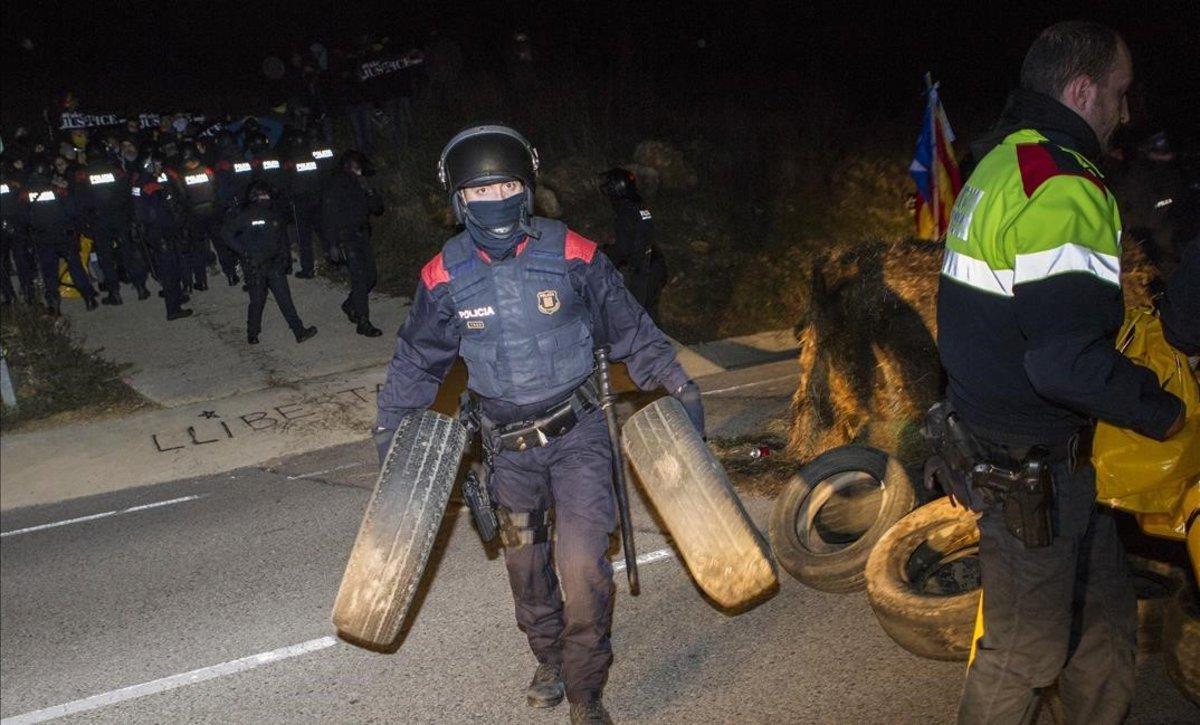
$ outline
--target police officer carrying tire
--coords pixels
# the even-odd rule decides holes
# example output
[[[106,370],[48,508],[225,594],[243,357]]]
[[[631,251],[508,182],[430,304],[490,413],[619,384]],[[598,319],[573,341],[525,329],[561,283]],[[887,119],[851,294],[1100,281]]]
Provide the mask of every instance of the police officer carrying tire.
[[[383,214],[383,203],[377,192],[364,179],[374,173],[369,161],[362,153],[351,150],[345,152],[339,160],[338,168],[332,175],[322,198],[321,215],[324,233],[331,244],[339,247],[344,255],[351,280],[351,291],[341,307],[351,323],[356,325],[356,332],[367,337],[379,337],[383,332],[371,324],[369,313],[369,294],[377,280],[374,254],[370,241],[370,217]]]
[[[423,270],[409,315],[400,331],[379,402],[375,440],[382,461],[399,421],[431,405],[439,384],[460,354],[468,364],[468,390],[479,406],[484,441],[493,459],[488,489],[500,523],[518,623],[539,663],[525,696],[532,707],[551,707],[568,697],[572,723],[611,723],[600,698],[612,659],[610,631],[614,583],[606,548],[616,519],[612,477],[612,454],[605,418],[589,382],[593,369],[593,347],[609,345],[613,360],[624,360],[634,381],[645,390],[663,386],[683,402],[697,428],[703,432],[703,413],[698,389],[677,362],[671,344],[627,291],[612,263],[593,243],[554,220],[531,216],[538,159],[534,149],[520,133],[501,125],[470,127],[454,137],[442,152],[438,173],[466,230],[451,238]]]
[[[1167,439],[1183,426],[1183,403],[1160,387],[1155,375],[1118,353],[1113,342],[1124,312],[1120,282],[1120,224],[1117,203],[1094,164],[1115,130],[1128,116],[1125,95],[1133,78],[1129,50],[1115,31],[1090,22],[1067,22],[1049,27],[1036,39],[1025,57],[1020,80],[991,135],[972,148],[979,162],[953,207],[938,297],[938,348],[948,376],[949,423],[962,425],[962,446],[975,452],[959,470],[987,464],[956,490],[957,497],[979,513],[983,633],[967,675],[959,710],[959,723],[1026,723],[1042,690],[1057,681],[1069,722],[1116,723],[1124,719],[1133,696],[1136,619],[1135,598],[1111,511],[1096,505],[1095,474],[1087,458],[1092,422],[1097,418],[1156,439]]]
[[[221,232],[228,246],[240,255],[247,278],[248,291],[250,297],[247,321],[247,340],[249,344],[257,344],[268,290],[274,298],[299,344],[318,334],[315,326],[305,327],[297,314],[286,277],[286,268],[290,252],[287,237],[287,221],[272,203],[272,186],[264,181],[254,181],[247,190],[247,201],[238,213],[225,222]]]
[[[657,325],[659,321],[658,304],[661,291],[668,278],[668,269],[662,254],[653,241],[653,225],[652,216],[636,189],[636,176],[625,168],[613,168],[600,175],[600,188],[612,205],[614,214],[614,245],[607,251],[613,263],[623,274],[627,288],[634,297],[647,311]]]

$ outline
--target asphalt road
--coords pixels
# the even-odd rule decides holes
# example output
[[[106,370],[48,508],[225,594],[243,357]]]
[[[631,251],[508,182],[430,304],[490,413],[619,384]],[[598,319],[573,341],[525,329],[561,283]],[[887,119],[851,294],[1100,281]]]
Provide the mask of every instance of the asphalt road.
[[[536,665],[515,625],[502,562],[483,549],[464,513],[452,502],[409,630],[395,654],[371,653],[331,638],[330,608],[374,478],[374,451],[364,442],[295,457],[268,468],[250,469],[4,513],[0,532],[0,715],[5,725],[68,712],[63,721],[118,723],[477,722],[566,722],[566,707],[537,712],[525,706],[523,690]],[[642,566],[642,594],[634,598],[619,573],[613,636],[615,655],[605,701],[617,721],[665,723],[923,723],[952,721],[963,665],[921,660],[895,646],[876,624],[863,594],[833,595],[810,590],[784,575],[778,594],[750,611],[730,617],[705,602],[677,558],[665,558]],[[1156,655],[1142,664],[1132,723],[1196,723],[1200,713],[1173,690]],[[671,550],[641,507],[634,513],[640,553]],[[772,502],[749,498],[746,507],[763,527]],[[29,532],[22,529],[119,512]]]

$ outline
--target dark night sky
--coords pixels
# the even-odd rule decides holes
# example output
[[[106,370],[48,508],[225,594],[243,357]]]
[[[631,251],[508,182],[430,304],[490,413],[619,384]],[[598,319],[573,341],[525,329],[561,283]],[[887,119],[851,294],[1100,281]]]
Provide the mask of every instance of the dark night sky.
[[[567,0],[540,3],[435,1],[386,3],[181,0],[162,2],[3,2],[2,45],[3,114],[6,122],[38,113],[56,88],[75,87],[88,110],[166,110],[173,107],[207,110],[257,89],[261,58],[311,36],[332,44],[366,30],[421,44],[432,26],[462,42],[472,64],[497,63],[500,44],[514,27],[529,28],[543,57],[600,78],[620,34],[634,38],[642,63],[668,83],[709,85],[728,91],[737,102],[803,108],[803,88],[815,79],[868,118],[918,114],[921,74],[930,69],[941,82],[949,114],[972,123],[993,116],[1016,79],[1022,54],[1037,31],[1053,21],[1081,17],[1107,22],[1127,36],[1151,121],[1176,126],[1194,121],[1200,104],[1200,2],[907,2],[683,2],[646,0],[637,3]],[[35,44],[30,53],[19,46],[26,36]],[[692,112],[715,112],[720,108],[700,107]]]

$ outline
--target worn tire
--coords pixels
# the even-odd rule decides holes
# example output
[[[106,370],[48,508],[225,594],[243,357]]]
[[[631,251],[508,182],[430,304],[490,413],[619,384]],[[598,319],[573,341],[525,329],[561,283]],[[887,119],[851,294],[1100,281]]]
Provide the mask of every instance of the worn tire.
[[[1138,617],[1137,646],[1139,655],[1146,655],[1162,651],[1164,640],[1164,623],[1165,613],[1176,596],[1186,583],[1186,572],[1180,568],[1163,562],[1128,554],[1127,559],[1136,596]]]
[[[680,403],[672,397],[662,397],[631,416],[622,428],[622,439],[624,451],[692,576],[702,590],[722,607],[736,609],[750,604],[777,587],[777,577],[762,537],[746,513],[723,468],[696,431]]]
[[[947,496],[919,508],[902,518],[881,537],[868,558],[865,573],[868,600],[883,629],[898,644],[918,656],[941,660],[965,660],[969,652],[980,592],[977,552],[979,537],[975,516],[963,507],[952,505]]]
[[[1194,591],[1184,587],[1165,608],[1163,634],[1165,663],[1170,678],[1193,703],[1200,707],[1200,601]]]
[[[831,592],[851,592],[865,587],[864,570],[871,550],[887,530],[915,506],[916,493],[902,465],[883,451],[863,445],[847,445],[827,451],[804,466],[792,477],[775,503],[769,529],[772,548],[780,565],[802,583],[819,590]]]
[[[340,635],[352,642],[375,648],[386,648],[396,640],[423,573],[457,475],[467,437],[466,430],[452,418],[426,410],[422,414],[405,418],[397,429],[353,547],[333,609],[332,620]]]

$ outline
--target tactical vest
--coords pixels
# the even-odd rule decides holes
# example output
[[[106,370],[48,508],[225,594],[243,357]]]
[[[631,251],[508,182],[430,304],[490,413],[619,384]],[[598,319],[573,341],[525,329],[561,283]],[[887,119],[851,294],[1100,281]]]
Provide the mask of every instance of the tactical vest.
[[[228,184],[228,190],[222,195],[227,199],[241,201],[245,199],[246,190],[255,177],[254,165],[250,161],[239,159],[222,162],[229,167],[224,178],[224,183]]]
[[[519,253],[501,261],[485,262],[466,231],[455,236],[443,246],[443,263],[449,277],[449,289],[461,334],[460,353],[468,367],[468,387],[481,396],[521,405],[559,402],[582,383],[593,370],[593,341],[590,315],[583,301],[571,286],[564,251],[567,226],[555,220],[533,218],[533,226],[541,231],[541,239],[528,239]]]
[[[176,220],[172,207],[175,202],[167,176],[163,174],[156,178],[139,178],[131,188],[135,220],[144,226],[149,236],[160,236],[176,226]]]
[[[256,267],[265,267],[276,261],[282,262],[282,256],[286,243],[285,239],[286,227],[284,220],[264,203],[256,203],[246,207],[240,212],[231,225],[233,236],[239,239],[239,246],[244,252],[249,263]]]
[[[0,218],[6,219],[15,219],[21,216],[21,208],[18,200],[19,188],[17,184],[3,179],[0,183]]]
[[[71,221],[67,206],[66,193],[50,184],[31,184],[27,191],[27,198],[30,205],[30,214],[29,218],[31,230],[35,233],[35,240],[51,243],[58,241],[57,239],[48,239],[37,240],[36,235],[46,233],[63,233],[69,228]]]
[[[257,179],[267,182],[274,189],[284,191],[287,187],[287,179],[283,163],[278,156],[256,157],[254,161],[257,175]]]
[[[103,215],[109,217],[118,215],[128,209],[129,187],[127,175],[113,164],[106,161],[101,161],[90,165],[83,171],[82,186],[86,187],[91,207]]]
[[[311,200],[317,196],[325,176],[320,162],[314,158],[301,156],[290,165],[291,175],[291,189],[295,197]]]
[[[179,182],[187,208],[190,212],[204,214],[212,212],[215,207],[216,197],[216,192],[214,176],[210,169],[200,164],[195,169],[189,170],[181,166],[177,171]]]

